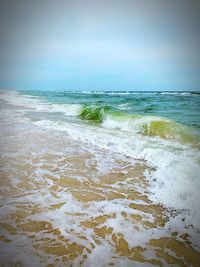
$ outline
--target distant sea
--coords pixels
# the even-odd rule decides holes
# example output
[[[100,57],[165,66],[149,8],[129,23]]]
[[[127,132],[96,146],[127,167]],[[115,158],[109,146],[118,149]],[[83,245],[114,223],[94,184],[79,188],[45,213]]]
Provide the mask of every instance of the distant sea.
[[[18,122],[19,131],[29,139],[34,133],[34,141],[29,149],[30,157],[37,155],[39,147],[50,154],[56,151],[60,154],[60,159],[64,158],[68,146],[67,143],[84,144],[95,160],[96,167],[101,175],[108,175],[104,179],[104,186],[113,186],[117,191],[119,195],[112,204],[113,209],[108,208],[107,214],[120,211],[121,217],[112,217],[112,223],[104,224],[108,227],[116,227],[115,231],[122,231],[120,227],[124,229],[124,238],[129,236],[132,232],[125,223],[123,228],[119,221],[124,215],[128,221],[129,210],[120,208],[118,198],[122,195],[123,207],[130,207],[131,203],[125,201],[123,195],[125,196],[130,185],[128,181],[121,178],[117,181],[109,183],[113,178],[111,169],[116,171],[117,167],[113,162],[117,156],[117,162],[123,162],[123,167],[118,168],[118,172],[123,169],[125,174],[126,160],[145,165],[143,175],[147,182],[144,189],[138,181],[132,188],[137,189],[138,194],[148,196],[149,201],[154,204],[166,208],[172,215],[165,215],[174,220],[172,224],[176,225],[181,233],[187,232],[191,237],[191,242],[199,249],[200,244],[195,238],[195,234],[189,233],[188,229],[192,226],[192,230],[199,233],[200,219],[200,207],[199,203],[200,189],[200,92],[181,91],[173,92],[164,91],[160,92],[154,91],[143,92],[131,91],[93,91],[25,90],[18,91],[10,90],[0,90],[0,98],[10,105],[18,107],[15,112],[2,107],[3,120]],[[102,200],[109,206],[109,198],[90,198],[90,219],[96,217],[94,208],[99,209]],[[52,186],[60,174],[58,160],[51,165],[55,167],[55,172],[47,168],[45,175],[52,175]],[[84,166],[77,163],[77,180],[85,171],[91,160],[89,155]],[[170,231],[170,222],[163,231],[158,237],[167,236]],[[48,165],[48,157],[40,157],[40,163]],[[70,165],[62,165],[63,170],[67,167],[66,175],[71,175]],[[38,181],[45,173],[35,171]],[[75,212],[77,204],[72,204],[75,208],[70,211],[66,208],[65,213]],[[90,176],[93,181],[97,182],[96,178],[87,172],[84,177]],[[139,198],[137,205],[143,205],[145,201]],[[91,233],[87,229],[86,238],[91,238]],[[101,186],[94,192],[101,195]],[[140,216],[144,216],[145,211],[141,207]],[[45,140],[46,147],[42,146],[41,140]],[[77,198],[80,202],[84,202],[84,198]],[[76,230],[83,224],[77,223]],[[24,124],[32,126],[26,128]],[[104,211],[105,215],[107,210],[104,206]],[[64,219],[60,219],[63,226]],[[32,167],[36,166],[33,160]],[[90,227],[85,223],[86,229]],[[66,186],[63,181],[62,187]],[[35,133],[35,129],[40,132]],[[72,181],[68,183],[72,186]],[[75,197],[76,193],[71,193]],[[161,228],[157,225],[157,230]]]

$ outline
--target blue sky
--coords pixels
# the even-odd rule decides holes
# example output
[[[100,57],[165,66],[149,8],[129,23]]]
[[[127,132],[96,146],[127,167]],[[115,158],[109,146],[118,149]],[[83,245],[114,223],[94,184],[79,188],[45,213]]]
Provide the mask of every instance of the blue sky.
[[[49,0],[37,0],[33,1],[17,0],[2,0],[0,11],[1,36],[0,57],[0,88],[34,89],[109,90],[200,90],[200,84],[200,22],[199,18],[200,6],[199,1],[171,0],[128,0],[119,1],[109,0],[105,1]]]

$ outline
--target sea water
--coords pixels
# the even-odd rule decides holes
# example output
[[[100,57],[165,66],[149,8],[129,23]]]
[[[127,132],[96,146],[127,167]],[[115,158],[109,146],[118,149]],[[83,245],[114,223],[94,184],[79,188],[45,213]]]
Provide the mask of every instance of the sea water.
[[[154,251],[150,246],[164,248],[153,240],[164,240],[161,238],[175,238],[178,243],[181,239],[181,234],[187,233],[189,239],[183,242],[191,242],[193,248],[199,251],[200,208],[199,204],[200,184],[200,92],[149,92],[121,91],[49,91],[45,90],[9,91],[0,91],[0,98],[10,105],[1,109],[1,117],[2,135],[1,139],[2,147],[3,170],[12,181],[12,187],[25,181],[27,173],[39,183],[58,187],[56,191],[58,201],[51,191],[44,191],[42,196],[35,192],[35,185],[25,190],[28,185],[24,187],[24,194],[28,191],[28,196],[22,198],[23,202],[35,202],[34,194],[38,195],[40,210],[35,211],[34,221],[46,221],[48,229],[50,223],[68,239],[73,236],[76,245],[71,257],[72,264],[79,266],[80,262],[86,266],[95,266],[94,262],[99,258],[99,266],[107,266],[109,261],[117,266],[140,266],[139,263],[156,264],[170,264],[169,256],[158,256],[158,251]],[[84,238],[95,244],[88,247],[86,240],[80,244],[80,236],[76,236],[73,231],[80,233],[86,231]],[[44,203],[49,202],[52,207],[59,204],[59,208],[45,213],[46,207]],[[18,225],[19,229],[24,230],[33,216],[24,215],[27,219],[25,224]],[[89,250],[81,261],[78,251],[82,251],[84,246]],[[198,258],[198,252],[193,251],[188,254],[196,253],[190,262],[195,265]],[[30,164],[31,171],[23,166],[23,171],[18,169],[23,162]],[[4,219],[12,213],[2,205]],[[56,255],[46,246],[42,246],[43,250],[49,255]],[[65,228],[65,222],[73,229],[72,233]],[[136,258],[133,248],[143,256]],[[100,225],[106,228],[100,232],[99,220],[104,222]],[[56,254],[58,263],[61,255],[65,263],[64,255]],[[93,191],[86,185],[89,180],[92,185]],[[22,157],[19,162],[15,158],[19,153]],[[158,223],[157,217],[162,217],[163,223]],[[94,232],[100,239],[95,242]],[[63,221],[63,214],[69,214]],[[48,261],[56,262],[49,256]],[[29,258],[34,257],[29,250]],[[14,201],[11,191],[10,200]],[[132,261],[136,261],[138,265],[133,265]],[[69,157],[75,153],[74,159]],[[94,220],[91,225],[88,220]],[[182,264],[188,264],[184,259]],[[15,203],[15,212],[18,210]],[[174,244],[168,247],[169,251]],[[118,260],[112,261],[117,256]],[[178,264],[178,259],[173,264]],[[24,260],[22,256],[20,263]],[[109,260],[105,262],[106,256]]]

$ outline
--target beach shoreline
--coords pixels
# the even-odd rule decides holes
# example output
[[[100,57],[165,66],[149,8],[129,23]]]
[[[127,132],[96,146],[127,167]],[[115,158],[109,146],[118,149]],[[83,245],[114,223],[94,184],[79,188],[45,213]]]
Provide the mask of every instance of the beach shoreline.
[[[178,266],[197,266],[200,261],[200,245],[198,241],[198,231],[191,225],[183,221],[188,211],[167,210],[164,206],[152,201],[150,197],[148,174],[155,171],[147,162],[123,155],[105,148],[100,148],[86,140],[74,139],[64,131],[39,127],[31,117],[26,115],[27,110],[33,112],[26,106],[14,105],[7,102],[1,102],[1,146],[1,207],[0,216],[1,238],[0,252],[1,264],[7,266],[17,264],[21,266],[103,266],[165,266],[169,265]]]

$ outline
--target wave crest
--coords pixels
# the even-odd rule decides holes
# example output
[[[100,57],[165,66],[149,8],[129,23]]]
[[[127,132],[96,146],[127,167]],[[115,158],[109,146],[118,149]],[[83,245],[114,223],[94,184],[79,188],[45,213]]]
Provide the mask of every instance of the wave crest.
[[[188,127],[182,125],[182,124],[163,118],[155,116],[128,115],[120,116],[112,115],[108,115],[102,124],[103,127],[107,128],[123,130],[148,136],[164,138],[165,139],[175,139],[182,142],[195,144],[200,143],[199,137]]]
[[[105,118],[106,114],[106,110],[107,111],[111,108],[108,106],[102,106],[90,105],[86,104],[84,105],[83,106],[81,112],[79,116],[81,117],[79,118],[90,120],[97,122],[103,122]]]

